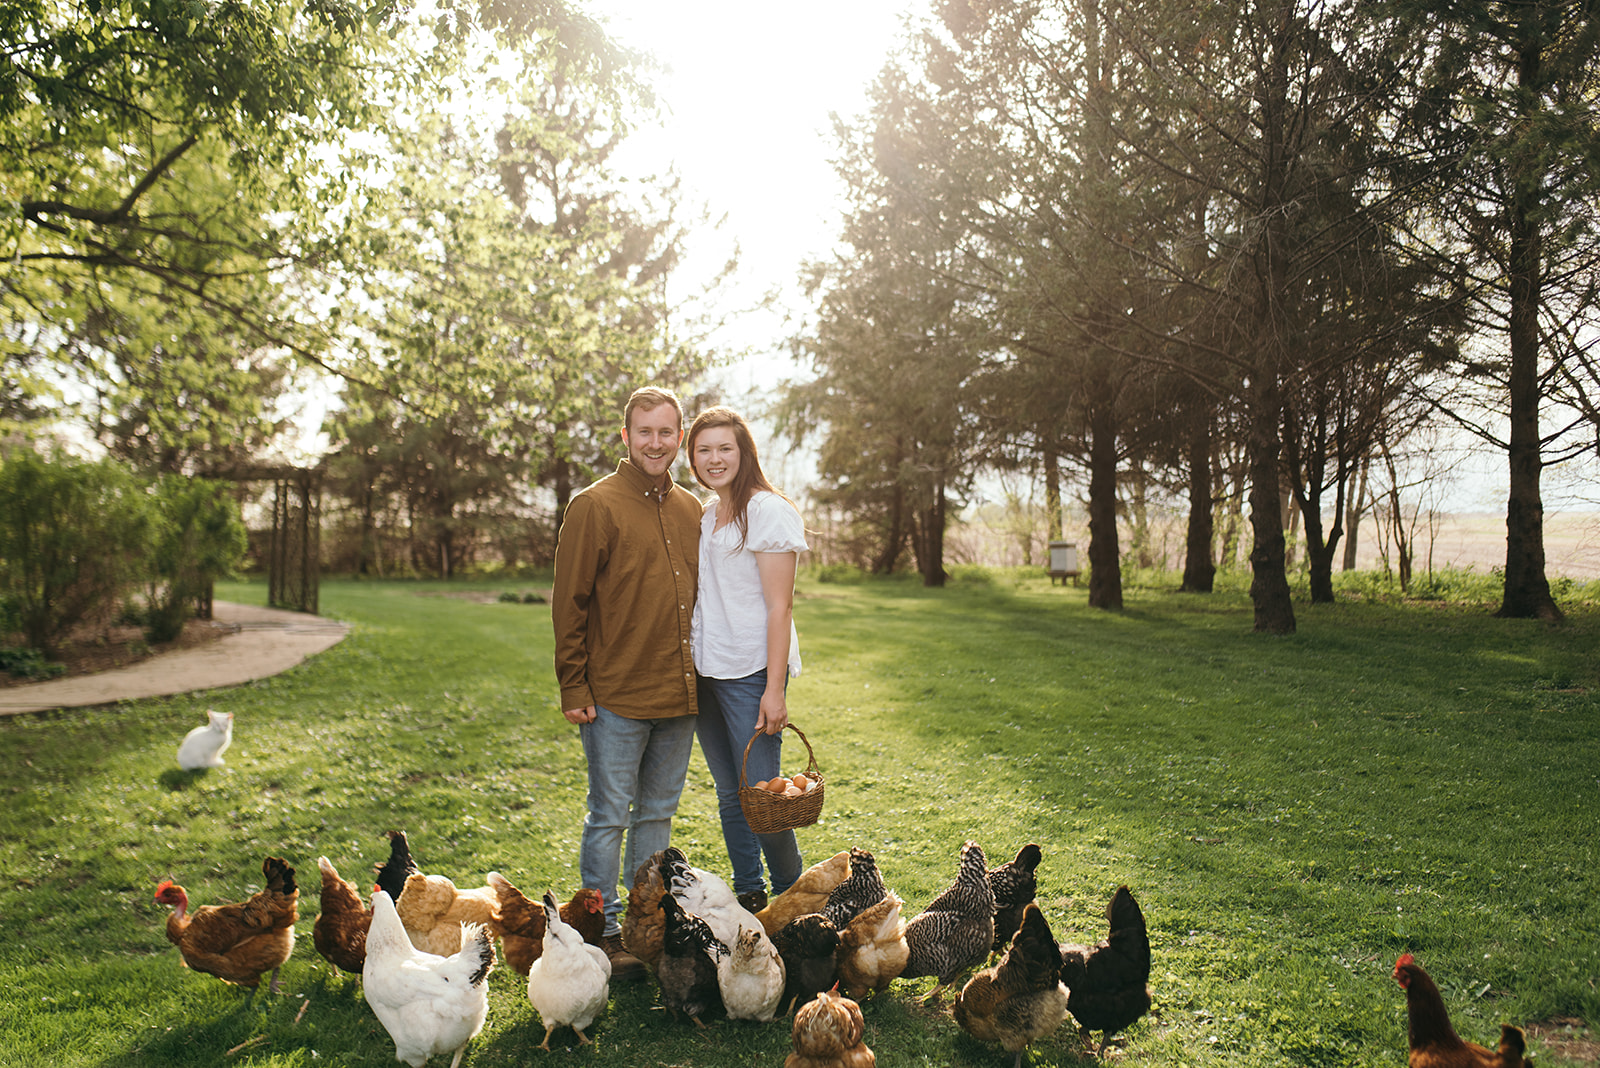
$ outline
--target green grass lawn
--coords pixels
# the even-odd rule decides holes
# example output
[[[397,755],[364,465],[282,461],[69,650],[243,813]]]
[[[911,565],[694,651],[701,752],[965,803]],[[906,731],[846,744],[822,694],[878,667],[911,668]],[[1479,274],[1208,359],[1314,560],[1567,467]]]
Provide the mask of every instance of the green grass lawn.
[[[1409,949],[1436,977],[1463,1037],[1490,1041],[1502,1020],[1528,1025],[1540,1066],[1574,1064],[1559,1029],[1600,1018],[1600,850],[1595,819],[1600,765],[1600,609],[1576,607],[1563,627],[1492,619],[1483,605],[1298,604],[1300,633],[1284,639],[1251,634],[1249,601],[1233,591],[1204,598],[1134,587],[1121,614],[1088,609],[1085,591],[1007,572],[966,572],[942,592],[901,581],[830,583],[803,574],[796,613],[807,670],[790,688],[791,715],[813,743],[828,785],[823,820],[799,834],[808,863],[855,844],[871,850],[911,917],[951,880],[962,840],[974,837],[996,864],[1029,840],[1043,846],[1039,901],[1059,939],[1091,942],[1103,936],[1102,908],[1117,884],[1131,885],[1152,926],[1154,1014],[1128,1031],[1121,1062],[1159,1065],[1404,1065],[1405,997],[1389,977],[1395,956]],[[311,946],[320,853],[361,886],[386,852],[385,829],[406,828],[422,868],[476,887],[495,868],[529,892],[574,890],[585,779],[581,745],[557,709],[548,607],[437,596],[463,585],[325,582],[323,612],[353,624],[347,640],[289,673],[236,689],[0,721],[0,1066],[392,1066],[394,1049],[349,975],[337,978]],[[467,1067],[556,1063],[778,1067],[790,1047],[788,1026],[721,1021],[705,1033],[669,1022],[649,983],[618,985],[590,1048],[547,1054],[521,979],[504,965],[492,973],[490,1022],[468,1051]],[[300,942],[284,973],[284,994],[243,1007],[241,991],[180,966],[152,893],[161,877],[184,883],[196,904],[238,899],[257,887],[264,855],[284,855],[301,876]],[[865,1007],[868,1041],[882,1066],[1009,1065],[1010,1055],[965,1036],[943,1009],[917,1004],[933,980],[905,980]],[[709,774],[697,753],[673,838],[698,865],[727,873]],[[237,714],[227,768],[191,778],[176,769],[174,748],[210,707]],[[1091,1064],[1070,1022],[1028,1053],[1033,1066]],[[261,584],[219,588],[219,598],[261,603]],[[805,752],[791,734],[786,763],[799,770]]]

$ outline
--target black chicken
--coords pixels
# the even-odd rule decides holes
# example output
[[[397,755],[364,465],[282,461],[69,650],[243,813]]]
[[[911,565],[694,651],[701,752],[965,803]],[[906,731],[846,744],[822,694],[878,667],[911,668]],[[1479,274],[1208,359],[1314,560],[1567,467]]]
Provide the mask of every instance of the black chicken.
[[[657,963],[656,978],[661,990],[663,1004],[675,1020],[684,1014],[698,1026],[704,1029],[703,1016],[722,1007],[717,974],[717,961],[728,954],[728,948],[716,938],[704,920],[684,910],[671,894],[664,894],[659,902],[664,919],[662,953]]]
[[[850,875],[830,893],[822,912],[838,931],[842,931],[856,916],[883,900],[888,892],[871,852],[852,847],[850,851]]]
[[[998,953],[1005,949],[1018,929],[1026,905],[1036,900],[1036,871],[1042,859],[1042,851],[1037,844],[1030,843],[1021,848],[1014,859],[988,870],[987,876],[995,901],[995,931],[991,952]]]
[[[901,979],[934,975],[938,982],[924,998],[925,1002],[936,1000],[947,986],[963,972],[983,962],[990,951],[994,936],[995,899],[988,880],[984,852],[976,842],[968,841],[962,846],[957,879],[921,913],[907,924],[905,936],[909,951],[906,967],[900,973]]]
[[[419,870],[411,857],[406,832],[394,829],[386,834],[390,841],[391,854],[388,860],[374,869],[376,885],[389,894],[391,901],[398,901],[409,876]]]
[[[822,913],[810,913],[796,918],[771,936],[785,967],[785,986],[780,1005],[786,1014],[795,1005],[809,1001],[822,991],[832,988],[837,979],[836,955],[840,942],[839,930]]]
[[[1102,1047],[1115,1034],[1131,1025],[1149,1010],[1151,1003],[1148,981],[1151,964],[1151,953],[1144,914],[1126,885],[1117,890],[1106,909],[1110,936],[1093,947],[1062,944],[1060,978],[1069,990],[1068,1012],[1079,1022],[1081,1036],[1089,1043],[1092,1031],[1102,1031]]]

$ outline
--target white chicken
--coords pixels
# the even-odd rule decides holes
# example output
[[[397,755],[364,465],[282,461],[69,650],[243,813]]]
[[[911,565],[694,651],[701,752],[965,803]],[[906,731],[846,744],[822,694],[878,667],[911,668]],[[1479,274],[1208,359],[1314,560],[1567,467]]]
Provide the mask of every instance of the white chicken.
[[[373,917],[367,936],[362,982],[365,998],[396,1044],[396,1058],[415,1068],[421,1068],[431,1055],[454,1052],[451,1068],[458,1067],[469,1041],[480,1033],[488,1012],[487,976],[496,958],[489,929],[474,924],[465,931],[460,952],[444,957],[415,950],[387,892],[379,889],[371,897]]]
[[[589,1044],[591,1040],[583,1033],[608,1003],[611,963],[602,948],[586,943],[576,929],[562,920],[553,896],[547,892],[542,899],[546,920],[542,954],[530,967],[528,975],[528,998],[547,1029],[540,1047],[548,1052],[550,1035],[560,1026],[572,1026],[581,1044]]]
[[[718,940],[731,949],[738,942],[741,930],[752,929],[761,932],[760,941],[767,943],[764,949],[775,952],[761,922],[755,914],[741,906],[728,884],[714,873],[690,866],[684,853],[675,847],[669,847],[662,853],[661,870],[662,882],[684,910],[704,920]]]
[[[716,962],[718,986],[728,1017],[732,1019],[749,1019],[766,1022],[773,1020],[782,997],[786,979],[785,967],[779,954],[761,926],[757,924],[740,930],[736,942],[727,954],[718,956]]]

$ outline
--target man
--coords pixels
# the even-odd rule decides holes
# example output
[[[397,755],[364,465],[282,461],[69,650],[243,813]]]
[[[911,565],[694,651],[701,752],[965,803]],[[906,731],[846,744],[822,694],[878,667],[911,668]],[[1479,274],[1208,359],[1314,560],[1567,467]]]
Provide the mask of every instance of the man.
[[[613,979],[640,978],[644,965],[621,945],[619,877],[632,878],[639,863],[669,845],[671,823],[680,798],[691,753],[697,705],[689,632],[696,590],[701,505],[692,493],[675,484],[670,473],[684,435],[681,406],[671,391],[647,386],[634,392],[625,406],[622,439],[628,453],[615,471],[572,497],[558,535],[552,603],[556,666],[565,718],[579,727],[588,767],[587,812],[579,850],[581,885],[599,890],[605,902],[604,948],[611,960]]]

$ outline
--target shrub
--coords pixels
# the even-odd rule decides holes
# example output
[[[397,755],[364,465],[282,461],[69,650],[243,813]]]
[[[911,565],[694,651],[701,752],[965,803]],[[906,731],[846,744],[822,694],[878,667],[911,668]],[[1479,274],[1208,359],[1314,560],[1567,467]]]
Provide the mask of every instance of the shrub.
[[[167,475],[154,485],[155,514],[150,542],[146,637],[153,643],[170,641],[181,633],[184,622],[192,615],[197,598],[203,595],[215,580],[229,576],[240,566],[246,552],[247,534],[237,503],[228,496],[223,483]]]
[[[65,667],[61,663],[48,662],[39,650],[31,648],[14,648],[0,647],[0,670],[20,678],[43,679],[56,677],[64,673]]]
[[[53,653],[75,625],[107,617],[137,578],[138,559],[147,537],[149,509],[130,477],[110,462],[83,463],[62,459],[49,461],[28,449],[18,449],[0,465],[0,555],[0,596],[11,603],[17,627],[28,644],[46,654]]]
[[[521,603],[521,597],[514,591],[507,590],[500,593],[497,599],[500,603]]]

